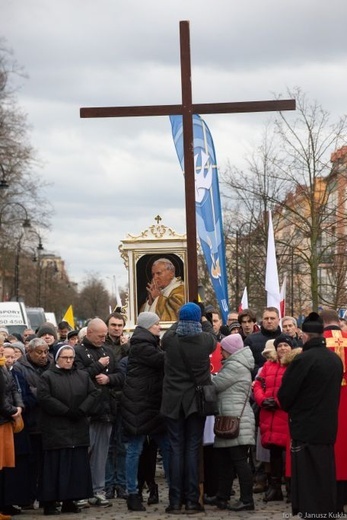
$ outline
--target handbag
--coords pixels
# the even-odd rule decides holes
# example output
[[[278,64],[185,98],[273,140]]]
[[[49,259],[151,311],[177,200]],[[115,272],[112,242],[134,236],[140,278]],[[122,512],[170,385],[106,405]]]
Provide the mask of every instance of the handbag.
[[[192,369],[187,357],[184,351],[180,347],[179,350],[185,362],[186,366],[195,385],[195,396],[198,414],[203,417],[206,417],[210,415],[215,415],[218,413],[217,396],[216,388],[213,384],[203,385],[198,385]]]
[[[240,417],[234,416],[225,416],[217,415],[215,418],[214,428],[214,432],[217,437],[225,439],[234,439],[238,437],[240,430]]]
[[[23,415],[20,415],[13,419],[12,423],[13,431],[14,433],[18,433],[22,431],[24,428],[24,422],[22,416]]]
[[[225,439],[234,439],[238,437],[240,432],[240,422],[247,402],[249,397],[251,387],[250,385],[241,413],[237,416],[228,416],[218,415],[215,417],[214,430],[215,435],[220,438]]]

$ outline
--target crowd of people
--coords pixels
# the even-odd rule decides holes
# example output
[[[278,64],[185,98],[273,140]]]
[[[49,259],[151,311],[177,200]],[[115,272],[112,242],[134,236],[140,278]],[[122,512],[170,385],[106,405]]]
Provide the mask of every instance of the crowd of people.
[[[143,511],[160,500],[156,478],[157,461],[160,454],[168,490],[167,514],[202,513],[206,504],[227,511],[250,511],[255,509],[254,493],[263,493],[264,503],[285,500],[291,503],[293,514],[312,519],[316,514],[341,515],[347,502],[347,424],[346,325],[334,310],[323,310],[320,314],[310,313],[299,328],[293,316],[280,317],[277,308],[265,307],[259,325],[252,309],[230,313],[224,326],[218,310],[191,301],[179,307],[177,319],[168,330],[162,332],[159,315],[152,311],[139,312],[135,329],[130,336],[125,334],[126,318],[118,309],[104,319],[93,317],[81,331],[72,330],[65,321],[56,327],[46,322],[36,331],[27,328],[22,335],[12,335],[0,324],[0,520],[6,520],[26,509],[42,508],[44,516],[80,512],[83,507],[111,507],[113,498],[125,500],[129,511]],[[218,415],[240,417],[240,433],[234,438],[223,438],[213,433],[214,417],[200,415],[196,395],[196,386],[212,385],[216,391]],[[234,479],[238,479],[239,496],[235,497]]]

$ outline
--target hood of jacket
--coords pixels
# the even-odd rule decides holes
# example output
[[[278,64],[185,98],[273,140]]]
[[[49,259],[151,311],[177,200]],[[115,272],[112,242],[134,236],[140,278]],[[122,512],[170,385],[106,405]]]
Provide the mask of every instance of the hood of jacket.
[[[293,360],[297,355],[301,354],[302,350],[301,346],[296,348],[294,348],[289,352],[282,358],[281,363],[284,366],[288,366]]]
[[[255,363],[253,355],[249,347],[247,346],[234,353],[226,359],[222,361],[223,366],[226,362],[230,362],[235,363],[233,362],[239,363],[249,370],[253,370],[254,368]]]

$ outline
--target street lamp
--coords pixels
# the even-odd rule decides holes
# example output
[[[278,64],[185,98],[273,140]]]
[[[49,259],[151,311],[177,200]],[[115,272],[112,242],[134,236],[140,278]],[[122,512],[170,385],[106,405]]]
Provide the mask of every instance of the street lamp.
[[[22,223],[22,227],[25,228],[30,228],[31,226],[31,222],[26,209],[24,205],[18,202],[14,201],[13,202],[9,201],[2,205],[0,213],[0,229],[2,225],[2,220],[3,212],[6,207],[15,205],[20,207],[24,212],[25,213],[25,217]]]
[[[40,234],[34,229],[30,230],[38,239],[38,244],[36,248],[37,254],[34,255],[33,261],[38,263],[37,264],[37,279],[36,284],[37,282],[36,289],[36,303],[37,307],[41,307],[41,276],[42,272],[41,257],[42,252],[44,249],[42,242],[42,238]]]

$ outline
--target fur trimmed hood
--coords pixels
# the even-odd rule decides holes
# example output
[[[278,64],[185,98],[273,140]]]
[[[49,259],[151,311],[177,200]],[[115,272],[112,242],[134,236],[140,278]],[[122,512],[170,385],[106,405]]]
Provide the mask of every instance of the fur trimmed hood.
[[[284,356],[281,362],[281,365],[286,366],[288,366],[298,354],[301,354],[302,350],[301,346],[296,348],[294,348]],[[275,351],[268,354],[267,360],[273,362],[279,362],[278,356],[277,355],[277,351]]]
[[[293,349],[287,354],[286,354],[282,360],[281,364],[284,366],[288,366],[293,360],[297,355],[301,354],[302,350],[301,346]]]

